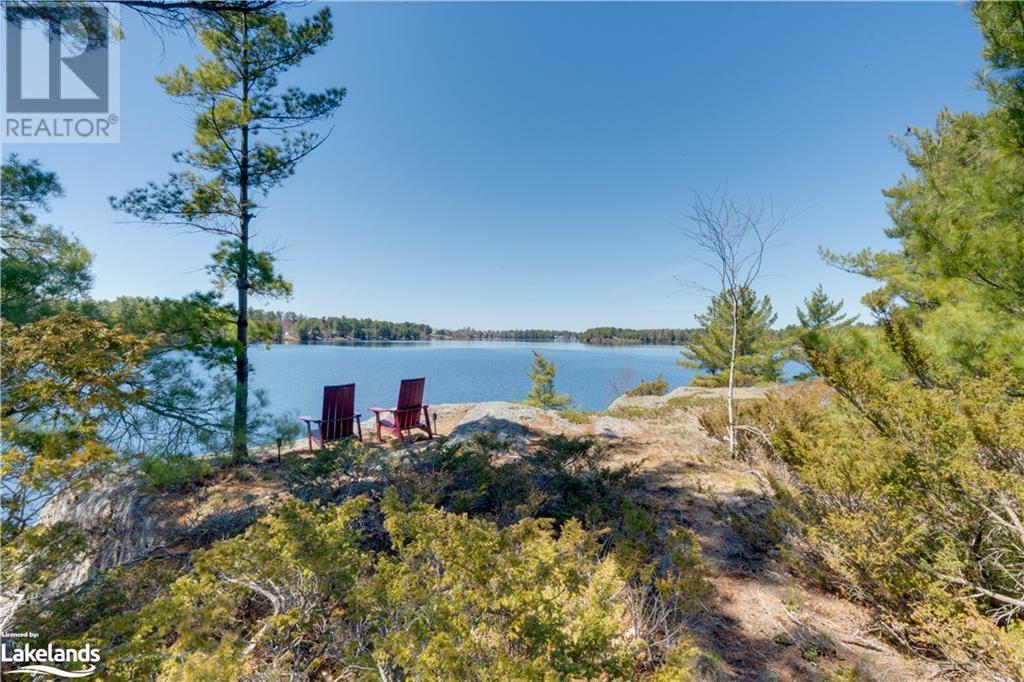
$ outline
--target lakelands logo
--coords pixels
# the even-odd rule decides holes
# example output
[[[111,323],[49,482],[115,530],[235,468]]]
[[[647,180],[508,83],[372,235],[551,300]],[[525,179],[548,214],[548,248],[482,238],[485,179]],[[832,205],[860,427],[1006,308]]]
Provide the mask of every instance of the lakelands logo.
[[[119,142],[119,59],[118,42],[114,34],[117,26],[117,4],[45,2],[4,3],[4,30],[2,108],[2,139],[5,143],[32,142]]]
[[[28,642],[11,643],[7,640],[19,638],[34,639],[39,636],[35,633],[6,633],[0,647],[0,666],[14,665],[13,669],[4,670],[6,674],[48,675],[65,678],[80,678],[89,676],[97,670],[96,665],[100,660],[100,652],[89,644],[76,648],[55,646],[51,643],[45,647],[35,646]]]

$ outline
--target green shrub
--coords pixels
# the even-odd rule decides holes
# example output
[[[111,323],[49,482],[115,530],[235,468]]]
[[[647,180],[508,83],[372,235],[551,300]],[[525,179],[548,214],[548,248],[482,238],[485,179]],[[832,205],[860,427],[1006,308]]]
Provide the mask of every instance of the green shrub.
[[[552,518],[560,522],[573,518],[581,520],[588,528],[597,529],[619,520],[624,506],[643,484],[638,473],[640,462],[614,467],[608,465],[608,452],[604,446],[591,439],[554,436],[542,440],[537,449],[522,457],[527,472],[538,489],[544,493],[544,502],[538,511],[539,515]]]
[[[664,570],[656,575],[654,585],[663,598],[674,600],[684,611],[693,612],[705,608],[714,594],[714,588],[708,580],[708,570],[703,561],[700,544],[695,532],[686,528],[676,526],[669,529],[665,536],[665,559]]]
[[[698,653],[686,634],[693,613],[704,608],[713,591],[693,532],[664,525],[638,489],[642,481],[635,468],[611,466],[606,450],[590,439],[548,438],[530,453],[511,458],[493,438],[482,436],[458,445],[436,444],[406,458],[351,442],[291,460],[290,486],[310,501],[287,496],[266,515],[231,537],[211,533],[209,548],[193,551],[186,574],[174,562],[144,562],[107,572],[86,587],[24,616],[21,621],[46,626],[63,642],[79,646],[88,641],[103,650],[102,679],[337,679],[365,670],[380,671],[390,679],[622,679],[658,674],[660,680],[692,679]],[[336,502],[354,480],[372,481],[370,493]]]
[[[380,657],[396,675],[437,679],[527,679],[547,676],[582,679],[630,676],[635,666],[635,652],[625,636],[624,609],[618,597],[624,587],[611,558],[600,559],[596,538],[575,522],[565,524],[556,540],[546,522],[527,519],[501,530],[485,522],[420,507],[403,508],[389,501],[385,504],[385,526],[398,553],[379,562],[374,579],[360,595],[366,605],[390,631],[379,640],[386,654]]]
[[[521,463],[504,457],[499,443],[482,434],[466,443],[452,447],[439,447],[425,451],[417,459],[415,476],[405,479],[412,487],[395,486],[407,501],[422,501],[426,499],[416,487],[423,482],[443,481],[432,501],[456,513],[467,513],[490,518],[503,525],[534,515],[540,505],[540,496]]]
[[[872,607],[890,631],[972,673],[1014,679],[1024,677],[1024,646],[1019,611],[1006,601],[1023,598],[1018,577],[1024,562],[1023,535],[1013,521],[1024,507],[1024,473],[1020,472],[1019,453],[1024,452],[1024,401],[1013,397],[1001,377],[961,381],[952,389],[924,388],[911,381],[891,381],[866,362],[828,352],[815,356],[816,367],[834,384],[836,391],[815,383],[772,396],[748,416],[770,435],[773,453],[789,466],[799,485],[793,487],[774,480],[775,505],[748,519],[748,534],[766,539],[762,546],[786,543],[791,556],[809,572]]]
[[[534,450],[518,458],[508,457],[499,443],[487,436],[479,436],[454,446],[434,446],[419,453],[403,467],[398,467],[388,475],[404,501],[431,501],[453,511],[487,517],[504,525],[531,516],[552,517],[559,525],[575,517],[589,529],[596,530],[620,523],[625,504],[641,504],[636,499],[643,482],[638,473],[639,463],[623,466],[609,466],[607,449],[593,439],[556,436],[543,439]]]
[[[134,612],[165,592],[167,587],[182,574],[181,562],[168,558],[146,560],[118,567],[105,572],[74,590],[40,605],[33,605],[19,612],[15,627],[20,631],[40,632],[57,641],[77,636],[102,620]]]
[[[387,468],[390,454],[385,451],[354,439],[344,439],[314,450],[309,457],[292,453],[287,460],[289,467],[286,478],[290,491],[301,499],[330,501],[347,485],[381,477]]]
[[[607,449],[592,439],[553,437],[542,440],[534,450],[519,457],[510,457],[492,437],[480,436],[457,446],[437,447],[421,452],[409,464],[392,470],[394,487],[405,500],[427,500],[453,511],[490,519],[503,526],[531,517],[553,518],[556,529],[577,522],[598,535],[605,551],[615,560],[619,576],[627,583],[625,598],[634,624],[634,635],[648,643],[645,670],[664,664],[694,612],[704,609],[713,592],[695,535],[684,529],[662,523],[642,489],[644,481],[637,470],[640,465],[612,466]],[[651,614],[662,614],[661,618],[651,620]]]
[[[692,377],[689,383],[690,386],[709,388],[720,388],[727,387],[729,382],[729,378],[727,370],[722,372],[710,374],[699,374]],[[736,387],[750,387],[765,384],[775,383],[774,381],[765,379],[755,374],[750,374],[739,371],[735,371],[733,377],[733,385]]]
[[[606,415],[611,417],[630,420],[638,420],[652,418],[662,415],[664,412],[657,407],[651,408],[632,405],[624,405],[606,411]]]
[[[760,424],[764,408],[764,401],[760,399],[734,400],[734,409],[736,424],[740,425],[736,432],[738,454],[746,456],[751,450],[763,449],[766,444],[760,432],[742,427]],[[698,416],[698,421],[701,426],[708,434],[722,442],[727,442],[728,420],[728,412],[726,403],[719,399],[708,403],[706,409],[701,410]]]
[[[697,674],[697,668],[700,657],[700,650],[687,639],[680,642],[667,652],[664,663],[652,676],[652,682],[689,682],[706,678]]]
[[[138,463],[138,469],[147,485],[158,488],[192,485],[200,482],[212,476],[214,468],[210,462],[203,458],[198,458],[188,455],[177,454],[161,456],[143,456]]]
[[[626,396],[664,396],[668,391],[669,385],[660,372],[655,379],[651,381],[642,381],[636,386],[626,391]]]
[[[574,409],[564,409],[559,411],[558,415],[572,423],[583,425],[591,423],[595,413],[590,411]]]
[[[677,415],[681,412],[695,408],[701,408],[711,405],[718,405],[722,403],[721,398],[713,396],[684,396],[671,397],[662,404],[649,407],[634,405],[625,405],[609,410],[605,414],[612,417],[634,420],[643,420],[664,421]]]
[[[624,586],[612,557],[600,555],[598,539],[575,522],[566,523],[557,537],[545,521],[527,519],[505,528],[421,505],[406,506],[389,494],[381,504],[379,529],[391,551],[376,553],[364,550],[368,498],[355,498],[332,508],[290,500],[238,537],[220,543],[194,556],[193,569],[137,614],[99,622],[86,638],[104,645],[103,679],[242,679],[253,675],[333,679],[360,670],[379,671],[389,679],[589,679],[635,677],[642,643],[632,638],[623,600]],[[670,660],[682,675],[689,657],[680,649]]]
[[[485,437],[454,448],[443,448],[438,452],[418,459],[422,470],[443,470],[445,485],[434,500],[452,511],[467,512],[505,524],[530,516],[554,519],[557,527],[574,519],[582,523],[585,529],[600,533],[604,545],[615,558],[620,572],[634,590],[651,593],[681,614],[689,613],[705,603],[710,594],[696,536],[680,528],[662,526],[642,489],[644,480],[639,473],[640,461],[626,466],[611,466],[607,448],[593,439],[557,436],[543,439],[534,450],[516,459],[507,457],[496,443]]]

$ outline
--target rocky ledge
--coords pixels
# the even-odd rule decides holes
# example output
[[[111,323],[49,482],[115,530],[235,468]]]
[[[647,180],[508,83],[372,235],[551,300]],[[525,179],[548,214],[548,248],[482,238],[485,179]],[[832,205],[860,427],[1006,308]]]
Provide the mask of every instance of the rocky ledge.
[[[504,442],[513,449],[520,450],[535,442],[539,438],[553,434],[560,434],[579,437],[597,437],[613,439],[620,439],[639,433],[638,427],[630,421],[606,416],[596,416],[583,423],[571,422],[557,412],[511,402],[486,402],[473,405],[461,415],[449,435],[449,442],[459,443],[479,434],[489,434]]]
[[[675,398],[713,399],[719,399],[723,400],[727,397],[728,389],[724,387],[709,387],[681,386],[662,396],[620,396],[609,405],[608,410],[610,411],[625,407],[634,407],[651,408],[660,406]],[[763,398],[772,387],[735,387],[734,392],[735,399]]]

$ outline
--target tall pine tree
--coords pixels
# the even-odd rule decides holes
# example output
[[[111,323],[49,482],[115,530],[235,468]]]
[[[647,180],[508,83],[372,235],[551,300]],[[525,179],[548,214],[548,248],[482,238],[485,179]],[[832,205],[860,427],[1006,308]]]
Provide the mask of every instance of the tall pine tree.
[[[825,251],[826,258],[844,269],[878,280],[881,286],[863,299],[885,326],[897,316],[955,373],[970,376],[987,375],[994,367],[1009,368],[1024,385],[1024,267],[1024,23],[1024,4],[1017,2],[979,2],[972,9],[986,42],[982,53],[989,65],[980,75],[980,83],[993,106],[985,112],[940,112],[933,129],[911,128],[906,138],[898,141],[911,170],[886,192],[892,222],[885,235],[900,242],[898,250],[840,255]]]
[[[172,175],[167,182],[133,190],[111,204],[146,222],[176,226],[220,237],[208,269],[219,291],[234,290],[234,362],[235,388],[232,448],[235,462],[248,458],[249,373],[248,346],[251,341],[248,314],[250,296],[277,297],[290,295],[291,285],[274,271],[274,255],[253,245],[252,222],[266,194],[294,173],[298,163],[319,146],[326,138],[308,129],[309,125],[329,118],[342,102],[346,91],[338,87],[311,94],[295,87],[283,88],[278,84],[281,75],[324,47],[332,38],[331,12],[326,7],[307,20],[292,24],[282,13],[222,13],[204,18],[197,38],[209,54],[200,57],[194,69],[181,65],[173,73],[158,79],[168,94],[187,103],[195,112],[194,148],[174,155],[174,159],[188,168]]]

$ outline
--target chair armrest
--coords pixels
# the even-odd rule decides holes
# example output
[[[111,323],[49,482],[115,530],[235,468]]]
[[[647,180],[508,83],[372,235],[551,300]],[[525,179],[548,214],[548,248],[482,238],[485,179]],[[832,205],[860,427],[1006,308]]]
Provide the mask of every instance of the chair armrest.
[[[307,418],[301,420],[306,421],[310,421],[314,423],[332,423],[345,421],[351,419],[360,419],[362,415],[360,414],[351,414],[353,415],[339,416],[327,420]]]
[[[311,422],[318,423],[323,420],[308,416],[299,416],[297,420],[303,421],[308,423]]]
[[[393,412],[397,410],[397,407],[391,408],[374,407],[370,407],[369,410],[377,415],[381,412]]]

